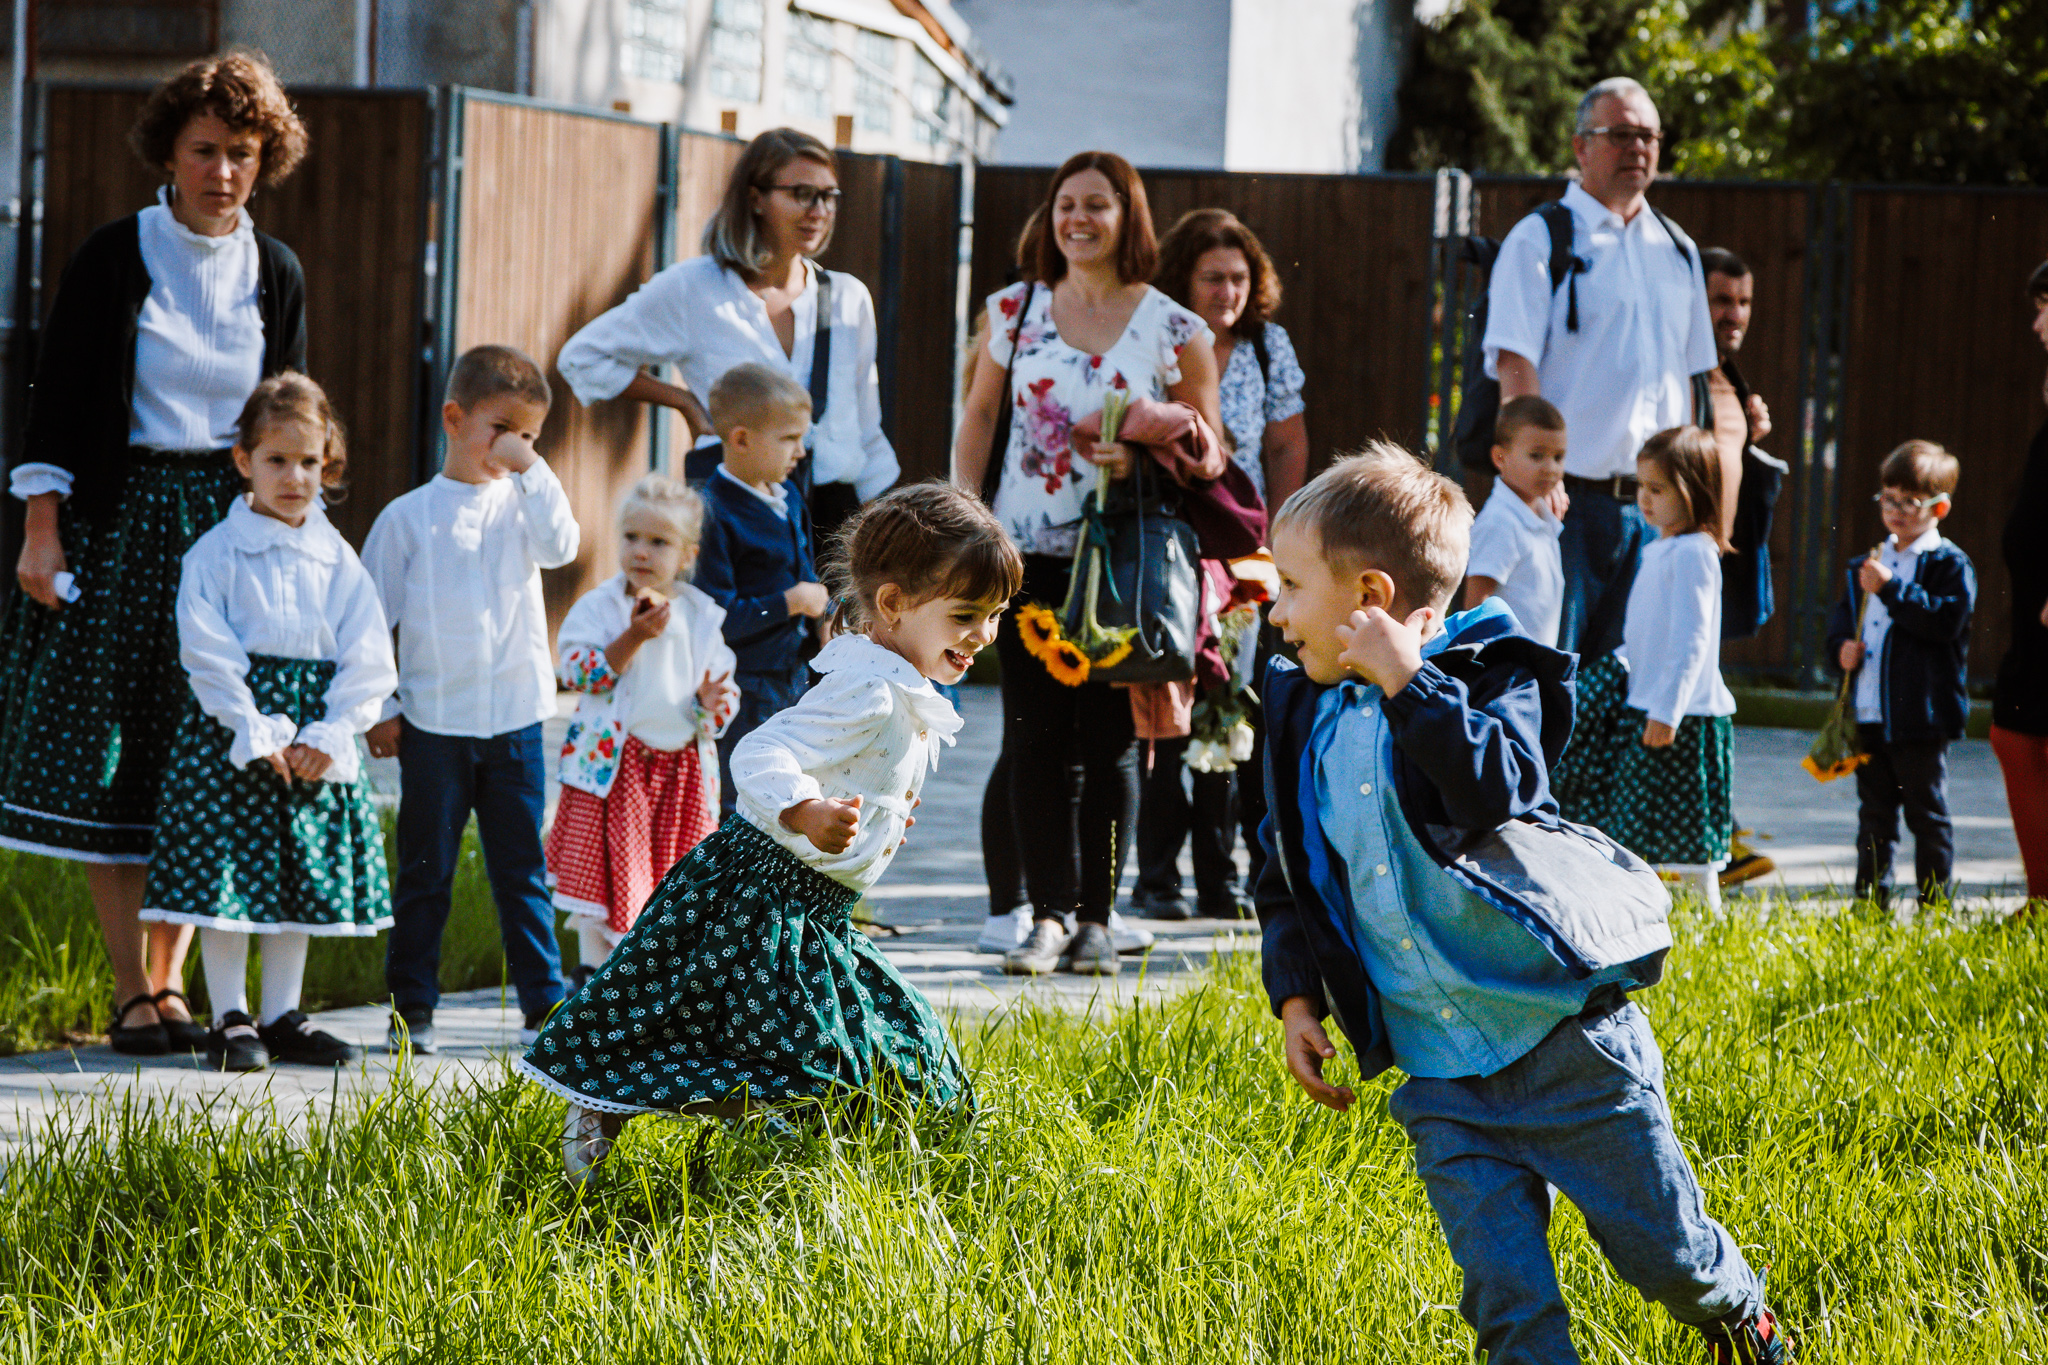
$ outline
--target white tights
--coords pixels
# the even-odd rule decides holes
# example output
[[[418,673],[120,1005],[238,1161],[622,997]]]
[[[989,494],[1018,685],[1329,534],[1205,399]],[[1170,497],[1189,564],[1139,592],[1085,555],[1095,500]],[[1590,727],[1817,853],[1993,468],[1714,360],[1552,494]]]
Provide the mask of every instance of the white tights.
[[[246,983],[250,933],[202,928],[199,937],[207,989],[216,1023],[230,1011],[249,1013]],[[310,935],[302,932],[288,931],[264,936],[261,965],[261,1024],[268,1025],[287,1012],[299,1009]]]
[[[604,920],[588,916],[577,916],[577,924],[580,961],[582,965],[593,967],[600,965],[609,954],[614,942],[608,931]]]

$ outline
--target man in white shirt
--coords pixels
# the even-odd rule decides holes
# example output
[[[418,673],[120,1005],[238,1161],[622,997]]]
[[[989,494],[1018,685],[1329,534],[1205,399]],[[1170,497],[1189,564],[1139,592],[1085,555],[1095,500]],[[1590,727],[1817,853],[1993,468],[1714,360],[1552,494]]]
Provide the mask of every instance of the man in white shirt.
[[[565,993],[541,838],[548,774],[541,724],[554,714],[556,690],[539,570],[569,564],[579,550],[579,529],[560,483],[533,448],[552,399],[544,375],[532,360],[510,347],[484,346],[465,353],[452,369],[443,415],[447,446],[442,474],[385,507],[365,543],[363,559],[398,638],[398,692],[367,739],[373,756],[401,758],[402,787],[397,836],[398,865],[386,969],[393,1005],[391,1050],[431,1053],[441,945],[464,828],[474,810],[506,955],[525,1021],[522,1040],[528,1042]]]
[[[1582,175],[1561,200],[1570,217],[1572,266],[1553,288],[1550,229],[1540,212],[1523,219],[1506,237],[1490,277],[1485,369],[1500,382],[1501,402],[1539,393],[1561,409],[1571,435],[1565,482],[1569,501],[1560,546],[1567,584],[1558,646],[1597,659],[1619,646],[1627,596],[1647,530],[1635,505],[1635,457],[1651,434],[1694,421],[1693,377],[1715,369],[1717,355],[1698,251],[1687,236],[1648,206],[1644,195],[1655,178],[1662,124],[1644,87],[1624,77],[1595,84],[1580,103],[1573,146]]]

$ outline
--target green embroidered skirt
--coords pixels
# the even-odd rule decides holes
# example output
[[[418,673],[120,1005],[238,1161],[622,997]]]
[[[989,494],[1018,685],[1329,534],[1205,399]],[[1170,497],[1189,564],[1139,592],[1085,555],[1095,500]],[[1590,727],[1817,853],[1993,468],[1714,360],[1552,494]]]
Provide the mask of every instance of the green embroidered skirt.
[[[1639,749],[1640,723],[1632,736],[1621,736],[1622,714],[1626,707],[1628,674],[1617,653],[1582,662],[1576,687],[1573,731],[1564,751],[1550,773],[1550,786],[1564,819],[1615,834],[1610,827],[1613,810],[1615,763],[1626,742]]]
[[[189,700],[171,750],[154,855],[149,870],[141,919],[256,933],[290,930],[317,935],[367,936],[389,927],[393,922],[382,829],[364,778],[352,783],[286,781],[263,759],[238,769],[229,762],[232,733]],[[335,673],[334,662],[252,655],[247,681],[261,713],[287,716],[301,725],[325,718],[325,692]]]
[[[1651,749],[1640,741],[1648,715],[1639,709],[1625,707],[1621,713],[1608,821],[1600,827],[1616,841],[1653,865],[1718,865],[1728,857],[1733,829],[1732,802],[1732,717],[1685,716],[1681,719],[1672,745]]]
[[[148,862],[171,740],[191,692],[178,658],[175,606],[183,556],[203,533],[220,521],[242,486],[227,452],[173,454],[132,451],[118,511],[98,525],[61,513],[61,540],[81,597],[54,611],[18,590],[12,594],[0,630],[0,845],[81,861],[136,864]]]
[[[903,979],[848,917],[859,892],[805,865],[741,816],[732,816],[665,876],[630,931],[587,984],[553,1016],[516,1070],[587,1109],[629,1114],[737,1099],[759,1105],[869,1091],[940,1107],[973,1105],[970,1085],[951,1038],[925,998]]]

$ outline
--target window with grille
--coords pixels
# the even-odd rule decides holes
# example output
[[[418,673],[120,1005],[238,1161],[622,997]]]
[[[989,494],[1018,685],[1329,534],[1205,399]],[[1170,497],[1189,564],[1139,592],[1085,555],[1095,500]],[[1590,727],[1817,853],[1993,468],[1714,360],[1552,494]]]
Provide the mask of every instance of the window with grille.
[[[761,96],[764,6],[761,0],[713,0],[709,37],[709,85],[714,96],[721,100],[750,104],[759,102]]]
[[[899,41],[893,37],[862,28],[856,32],[855,52],[858,59],[855,95],[855,106],[858,125],[862,130],[888,135],[894,132],[896,53]]]
[[[825,119],[831,116],[834,33],[832,20],[798,11],[791,11],[784,74],[784,102],[786,112],[793,116]]]
[[[953,88],[933,62],[920,52],[915,54],[911,96],[913,124],[911,137],[919,144],[935,148],[944,146],[949,140],[952,112]]]
[[[685,0],[629,0],[626,12],[625,34],[621,46],[621,65],[625,74],[647,80],[679,83],[684,79],[686,64],[686,39]]]

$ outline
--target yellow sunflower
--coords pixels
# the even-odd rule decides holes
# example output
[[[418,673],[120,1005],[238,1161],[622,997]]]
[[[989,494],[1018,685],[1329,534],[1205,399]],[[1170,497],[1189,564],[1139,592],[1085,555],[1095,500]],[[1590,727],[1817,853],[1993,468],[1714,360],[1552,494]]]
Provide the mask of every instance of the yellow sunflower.
[[[1043,660],[1048,671],[1057,681],[1070,686],[1077,686],[1086,681],[1090,670],[1090,660],[1074,643],[1060,639],[1053,642]]]
[[[1047,608],[1035,602],[1020,608],[1017,619],[1020,634],[1027,651],[1034,657],[1050,662],[1055,644],[1062,638],[1058,618]]]
[[[1115,643],[1108,653],[1095,660],[1093,666],[1097,668],[1109,668],[1121,662],[1133,651],[1133,637],[1128,635]]]

